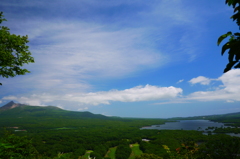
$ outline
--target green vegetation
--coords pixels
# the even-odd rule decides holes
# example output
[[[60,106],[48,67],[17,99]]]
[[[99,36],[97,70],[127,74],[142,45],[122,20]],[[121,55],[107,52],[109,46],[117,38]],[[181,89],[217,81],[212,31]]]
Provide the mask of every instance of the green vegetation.
[[[56,130],[62,130],[71,129],[75,129],[73,128],[61,127],[63,128],[56,128]]]
[[[223,114],[219,115],[215,115],[201,116],[188,117],[182,118],[184,117],[180,118],[171,118],[171,120],[208,120],[212,121],[217,122],[225,123],[225,125],[236,127],[240,127],[240,112],[236,112],[236,113]]]
[[[108,158],[106,157],[113,159],[115,159],[115,154],[117,147],[112,147],[114,148],[110,148],[105,157]]]
[[[32,144],[31,140],[28,140],[26,137],[22,136],[17,136],[13,134],[10,133],[4,129],[4,134],[3,138],[0,139],[0,158],[8,159],[9,158],[28,159],[32,159],[37,158],[39,154],[38,153],[34,146]]]
[[[213,132],[216,133],[230,133],[239,134],[240,133],[240,129],[236,127],[234,128],[229,127],[225,128],[215,128]]]
[[[221,54],[223,55],[226,50],[230,50],[227,52],[229,53],[228,58],[229,62],[224,70],[224,73],[232,69],[233,65],[235,69],[236,68],[240,68],[240,34],[239,32],[233,33],[229,31],[218,38],[218,40],[217,44],[219,45],[225,38],[229,37],[229,39],[222,47],[222,49]],[[234,15],[231,16],[231,19],[236,22],[239,28],[240,28],[240,0],[226,0],[226,4],[233,7],[234,11]]]
[[[232,158],[238,158],[236,154],[240,154],[240,138],[228,136],[224,134],[214,135],[203,135],[201,131],[173,130],[163,130],[139,129],[144,126],[163,124],[169,120],[157,119],[145,119],[123,118],[109,117],[93,114],[89,112],[74,112],[62,110],[53,106],[46,107],[28,106],[22,105],[12,109],[0,111],[0,127],[5,127],[9,131],[7,136],[3,129],[0,130],[0,155],[6,155],[0,158],[8,158],[16,156],[17,153],[19,158],[29,158],[60,159],[58,158],[67,159],[87,158],[89,157],[97,159],[127,159],[176,158],[220,158],[223,156],[232,156]],[[240,122],[240,113],[233,114],[209,116],[203,118],[224,122],[235,121],[232,125],[238,125]],[[210,127],[207,129],[216,132],[239,132],[239,127],[219,128]],[[193,117],[190,119],[201,119],[204,117]]]
[[[130,155],[132,151],[129,145],[128,141],[122,141],[118,146],[115,153],[115,158],[118,159],[124,159],[129,158]]]
[[[82,159],[88,159],[90,155],[93,151],[91,150],[87,150],[86,152],[82,157]]]
[[[31,57],[31,54],[28,49],[29,47],[25,44],[29,42],[28,40],[28,36],[23,36],[12,34],[9,32],[9,28],[5,26],[0,26],[0,72],[0,76],[5,77],[3,78],[13,77],[17,75],[23,75],[30,72],[26,69],[25,69],[20,68],[25,64],[29,63],[33,63],[34,61],[33,57]],[[7,21],[3,17],[3,12],[0,12],[0,25],[3,21]],[[0,85],[2,85],[1,82]]]
[[[145,126],[162,124],[170,120],[156,119],[112,118],[87,112],[75,112],[63,110],[54,106],[43,107],[22,105],[12,109],[0,109],[0,127],[3,127],[0,131],[0,158],[10,159],[88,159],[89,157],[97,159],[163,159],[184,159],[213,159],[240,158],[240,138],[229,136],[225,134],[208,135],[204,135],[199,131],[171,130],[140,130],[141,127]],[[7,78],[25,74],[29,72],[27,69],[22,69],[23,64],[35,62],[29,51],[26,43],[28,43],[28,36],[18,36],[10,33],[8,28],[4,26],[0,26],[0,76]],[[229,62],[224,71],[225,73],[233,68],[240,68],[240,33],[235,33],[229,32],[219,37],[217,44],[219,45],[225,38],[229,37],[229,41],[222,46],[222,56],[226,50],[229,50]],[[186,119],[206,119],[226,123],[234,127],[222,128],[208,128],[215,133],[240,133],[240,113],[233,113],[233,114],[202,117],[192,117]],[[235,14],[231,17],[240,27],[240,0],[226,0],[226,3],[234,8]],[[3,13],[0,11],[0,24],[7,20],[3,18]],[[146,138],[148,141],[141,140]]]
[[[140,156],[142,153],[142,152],[139,148],[139,144],[131,144],[130,146],[132,150],[132,152],[129,158],[130,159],[135,159],[136,156]]]
[[[158,156],[154,154],[147,154],[145,153],[139,156],[136,156],[136,159],[163,159],[163,158]]]
[[[138,128],[148,125],[159,124],[163,124],[166,120],[156,119],[136,119],[112,118],[101,115],[93,114],[89,112],[74,112],[62,110],[58,108],[49,106],[47,107],[30,106],[22,105],[16,108],[2,111],[0,111],[0,127],[6,127],[15,134],[19,136],[23,136],[27,135],[28,139],[30,139],[33,145],[41,156],[51,158],[59,156],[63,157],[67,154],[72,158],[76,158],[85,154],[86,150],[93,150],[90,157],[104,157],[110,148],[115,147],[120,145],[121,141],[126,141],[129,148],[129,144],[140,142],[142,137],[147,137],[150,131],[142,131]],[[115,155],[114,151],[108,154],[111,157]],[[27,130],[25,131],[15,131],[17,130]],[[157,133],[154,129],[153,134]],[[3,136],[3,132],[1,132]]]

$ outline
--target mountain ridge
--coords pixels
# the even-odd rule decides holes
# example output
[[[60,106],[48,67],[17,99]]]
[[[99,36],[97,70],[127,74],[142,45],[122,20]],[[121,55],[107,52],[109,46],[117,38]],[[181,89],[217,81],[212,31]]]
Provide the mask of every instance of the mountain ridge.
[[[5,117],[9,116],[18,117],[26,116],[39,117],[45,117],[49,116],[54,117],[58,117],[77,118],[94,118],[105,119],[109,117],[99,114],[94,114],[90,112],[87,111],[83,112],[73,111],[65,110],[55,106],[31,106],[23,104],[17,103],[15,103],[12,101],[1,107],[0,108],[0,117]]]
[[[24,104],[16,103],[12,101],[9,102],[1,107],[0,108],[0,117],[6,117],[10,115],[21,116],[30,116],[34,117],[53,116],[57,117],[62,116],[60,117],[75,118],[99,118],[103,119],[112,118],[122,118],[120,117],[115,117],[117,116],[111,117],[106,116],[99,114],[94,114],[90,112],[86,111],[85,112],[75,111],[65,110],[55,106],[32,106]],[[166,119],[175,120],[194,120],[198,119],[213,120],[217,119],[219,120],[223,120],[230,117],[233,118],[240,118],[240,112],[235,112],[231,113],[221,114],[205,115],[199,116],[179,117],[168,118]]]
[[[24,106],[24,104],[16,103],[15,103],[12,101],[10,101],[10,102],[6,104],[1,107],[0,106],[0,111],[3,111],[11,109],[18,107]]]

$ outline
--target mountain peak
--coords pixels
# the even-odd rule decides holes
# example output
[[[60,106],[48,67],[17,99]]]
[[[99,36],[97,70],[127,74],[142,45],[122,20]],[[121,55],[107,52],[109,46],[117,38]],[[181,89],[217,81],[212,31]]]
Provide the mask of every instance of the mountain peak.
[[[12,116],[17,117],[15,116],[22,117],[46,117],[51,117],[51,118],[55,117],[60,118],[64,117],[69,118],[80,118],[78,119],[87,118],[105,119],[109,117],[99,114],[94,114],[90,112],[84,112],[72,111],[64,110],[60,108],[53,106],[31,106],[23,104],[15,103],[12,101],[1,107],[0,108],[0,118],[3,117],[8,117]]]
[[[13,101],[10,102],[1,107],[0,108],[1,112],[2,111],[10,109],[14,109],[13,108],[21,106],[23,104],[18,104],[13,102]]]

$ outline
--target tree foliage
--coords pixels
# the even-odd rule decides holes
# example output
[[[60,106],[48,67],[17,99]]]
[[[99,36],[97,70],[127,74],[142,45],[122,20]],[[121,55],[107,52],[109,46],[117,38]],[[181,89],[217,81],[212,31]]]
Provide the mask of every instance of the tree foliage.
[[[227,49],[228,51],[228,58],[229,62],[224,70],[224,73],[232,69],[233,65],[235,69],[236,68],[240,68],[240,34],[239,32],[235,33],[233,33],[229,31],[225,34],[221,35],[218,39],[217,44],[220,45],[220,44],[224,39],[229,38],[228,42],[227,42],[222,46],[222,50],[221,53],[223,55]],[[240,0],[226,0],[226,2],[225,3],[233,7],[234,11],[234,15],[231,16],[231,19],[236,22],[240,29]]]
[[[13,77],[17,75],[23,75],[30,72],[26,69],[20,68],[25,64],[34,62],[34,58],[32,57],[30,52],[28,49],[29,47],[25,44],[29,42],[28,40],[28,36],[23,36],[12,34],[9,32],[9,28],[5,26],[0,26],[0,76],[5,77],[3,78]],[[3,16],[3,12],[0,12],[0,25],[3,21],[7,21],[6,20]],[[1,82],[0,85],[2,85]]]
[[[168,120],[160,119],[138,119],[107,117],[109,118],[98,118],[78,117],[71,114],[66,115],[57,109],[47,108],[55,111],[48,113],[45,108],[45,115],[39,107],[33,107],[27,106],[25,107],[18,107],[13,109],[0,112],[0,127],[6,126],[8,130],[12,130],[12,133],[7,133],[0,130],[0,158],[7,159],[11,157],[17,158],[57,159],[75,159],[80,158],[85,159],[90,153],[91,158],[100,159],[106,158],[126,159],[135,157],[137,159],[156,159],[161,158],[188,159],[193,158],[197,159],[230,158],[239,158],[240,151],[240,138],[232,137],[224,134],[216,135],[203,135],[201,131],[191,130],[163,130],[139,129],[147,125],[157,125],[162,124]],[[205,117],[215,122],[234,123],[230,125],[235,126],[234,131],[240,126],[240,115],[236,114]],[[133,147],[132,143],[138,143],[143,154],[137,154]],[[222,128],[220,133],[229,133],[234,130],[229,128]],[[209,127],[205,131],[212,129],[218,130],[217,128]],[[24,109],[26,113],[22,113],[19,108]]]
[[[15,158],[22,159],[33,159],[38,157],[38,153],[36,149],[33,146],[31,140],[27,139],[27,137],[21,136],[17,136],[13,134],[6,130],[5,129],[5,133],[4,138],[1,138],[0,141],[0,158],[9,159]]]
[[[116,159],[125,159],[129,158],[130,155],[132,150],[131,149],[129,146],[129,143],[127,142],[123,142],[117,147],[116,151],[115,156]]]
[[[137,157],[134,159],[162,159],[162,157],[160,157],[154,154],[148,154],[146,153],[139,156],[135,156]]]

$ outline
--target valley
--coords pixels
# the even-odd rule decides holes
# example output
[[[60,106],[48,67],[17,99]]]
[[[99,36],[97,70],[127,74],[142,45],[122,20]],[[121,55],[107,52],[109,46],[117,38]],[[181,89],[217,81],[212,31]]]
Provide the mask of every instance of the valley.
[[[232,128],[218,128],[214,130],[220,133],[213,136],[213,134],[203,135],[202,131],[190,130],[168,130],[146,129],[140,129],[140,128],[153,125],[161,125],[170,121],[172,122],[180,119],[145,119],[112,117],[108,117],[101,115],[93,114],[89,112],[73,112],[60,109],[56,107],[44,107],[20,105],[21,106],[8,109],[0,110],[0,125],[1,129],[0,133],[1,137],[0,141],[1,145],[0,158],[2,158],[3,152],[7,152],[12,155],[17,155],[22,154],[25,159],[27,155],[31,158],[58,159],[56,158],[82,159],[90,157],[98,159],[136,159],[143,158],[147,156],[157,156],[160,158],[186,158],[190,156],[197,158],[203,158],[207,156],[210,158],[223,157],[229,155],[237,158],[236,154],[240,154],[240,138],[230,136],[222,133],[234,132],[239,133],[239,120],[235,120],[240,114],[213,116],[204,117],[212,121],[218,121],[231,123]],[[190,119],[202,119],[202,117],[193,117]],[[21,150],[16,152],[17,147]],[[188,120],[191,118],[180,118]],[[226,145],[223,147],[219,146],[222,144]],[[231,150],[226,148],[231,146]]]

